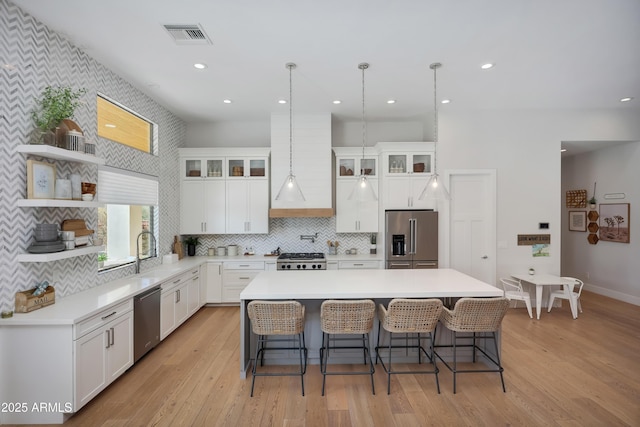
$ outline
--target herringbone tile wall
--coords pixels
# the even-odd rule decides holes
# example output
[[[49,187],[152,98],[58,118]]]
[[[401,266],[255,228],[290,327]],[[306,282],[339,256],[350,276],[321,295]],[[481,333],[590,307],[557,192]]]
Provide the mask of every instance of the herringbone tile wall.
[[[95,286],[133,274],[133,266],[97,275],[97,256],[91,255],[47,263],[16,263],[16,255],[25,251],[32,241],[32,232],[38,222],[60,222],[68,218],[84,218],[89,228],[95,229],[98,215],[94,209],[16,208],[16,201],[26,196],[26,158],[15,150],[18,145],[28,143],[34,126],[30,117],[35,99],[47,85],[64,85],[87,89],[83,104],[76,113],[75,120],[82,128],[88,140],[96,143],[97,156],[104,158],[107,165],[159,176],[160,205],[156,212],[159,255],[167,254],[174,235],[179,234],[179,174],[178,149],[185,142],[186,124],[82,51],[7,0],[0,0],[0,62],[13,66],[0,68],[0,241],[0,308],[13,308],[15,292],[29,288],[44,280],[55,284],[57,296],[64,297]],[[270,235],[202,235],[197,255],[206,255],[209,247],[237,244],[244,248],[252,247],[256,254],[267,253],[279,247],[282,251],[327,252],[326,240],[340,240],[340,251],[356,247],[360,253],[369,253],[369,238],[367,234],[335,234],[335,218],[286,218],[270,220]],[[149,155],[97,137],[96,125],[95,96],[99,93],[119,102],[159,125],[159,143],[156,155]],[[96,167],[56,161],[56,168],[60,178],[78,172],[83,178],[97,180]],[[141,263],[143,271],[158,265],[161,261],[152,259]],[[300,236],[317,233],[316,243],[300,240]]]
[[[96,143],[97,156],[104,158],[108,165],[158,176],[160,184],[160,207],[156,213],[159,239],[167,246],[179,229],[178,148],[184,144],[186,127],[183,122],[82,51],[7,0],[0,0],[0,62],[12,67],[0,67],[0,172],[2,179],[0,187],[0,307],[13,308],[16,291],[27,289],[44,280],[55,283],[57,297],[63,297],[133,273],[132,267],[98,275],[96,255],[90,255],[47,263],[16,263],[16,255],[24,252],[31,243],[35,224],[42,222],[59,222],[68,218],[84,218],[89,228],[95,229],[97,218],[96,209],[26,208],[16,207],[16,201],[26,197],[26,157],[15,150],[18,145],[28,143],[34,126],[30,117],[35,99],[47,85],[68,85],[74,88],[87,88],[87,94],[82,98],[83,103],[76,112],[75,120],[82,128],[88,140]],[[96,137],[95,97],[99,92],[125,105],[157,124],[159,129],[158,155],[151,155]],[[97,168],[67,162],[55,161],[58,177],[66,177],[71,173],[78,173],[86,180],[97,180]],[[143,270],[158,264],[158,259],[143,262]]]

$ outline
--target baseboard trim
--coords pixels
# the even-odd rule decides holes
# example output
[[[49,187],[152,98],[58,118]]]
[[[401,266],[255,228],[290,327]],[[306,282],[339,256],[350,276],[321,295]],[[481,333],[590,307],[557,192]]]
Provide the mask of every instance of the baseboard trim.
[[[640,297],[630,295],[620,292],[605,288],[600,287],[590,284],[584,283],[584,289],[593,293],[609,297],[617,300],[635,305],[640,307]]]

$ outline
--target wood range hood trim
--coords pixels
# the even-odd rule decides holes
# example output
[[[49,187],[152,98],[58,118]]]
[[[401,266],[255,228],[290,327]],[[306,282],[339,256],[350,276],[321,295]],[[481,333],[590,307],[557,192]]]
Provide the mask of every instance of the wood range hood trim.
[[[269,210],[269,218],[308,218],[331,217],[335,216],[335,210],[332,208],[278,208],[273,209],[273,208]]]

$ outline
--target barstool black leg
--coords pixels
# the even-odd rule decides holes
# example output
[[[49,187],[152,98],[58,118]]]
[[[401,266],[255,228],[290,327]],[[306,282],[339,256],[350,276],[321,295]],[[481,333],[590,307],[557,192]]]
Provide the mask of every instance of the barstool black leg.
[[[457,354],[456,347],[457,339],[457,335],[455,331],[453,331],[453,392],[455,395],[456,391],[456,381],[457,361]]]
[[[498,345],[497,347],[496,333],[492,332],[494,344],[494,347],[496,351],[496,359],[498,363],[499,372],[501,380],[503,390],[506,394],[506,390],[503,375],[503,368],[502,368],[499,354]]]
[[[299,354],[300,356],[300,374],[301,380],[302,396],[304,396],[304,373],[306,369],[306,356],[304,362],[305,364],[303,368],[303,355],[305,347],[304,341],[304,337],[303,333],[299,334],[298,335]]]

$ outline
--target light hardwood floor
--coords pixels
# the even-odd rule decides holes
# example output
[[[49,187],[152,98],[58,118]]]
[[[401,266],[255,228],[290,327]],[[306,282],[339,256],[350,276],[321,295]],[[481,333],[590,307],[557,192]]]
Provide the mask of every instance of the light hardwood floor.
[[[375,374],[376,396],[371,395],[369,376],[333,376],[328,378],[326,396],[321,397],[321,377],[318,365],[310,365],[305,376],[306,397],[301,397],[299,377],[257,377],[254,398],[249,397],[251,379],[241,380],[239,376],[239,309],[235,307],[205,307],[65,424],[71,426],[178,426],[502,426],[640,426],[640,308],[584,291],[582,298],[584,312],[574,321],[567,304],[548,313],[544,309],[540,321],[530,319],[524,308],[510,310],[503,322],[503,360],[507,393],[502,393],[498,375],[488,373],[459,375],[457,395],[452,394],[452,374],[440,363],[441,395],[437,394],[433,375],[401,375],[393,377],[391,395],[386,395],[386,377],[379,364]]]

